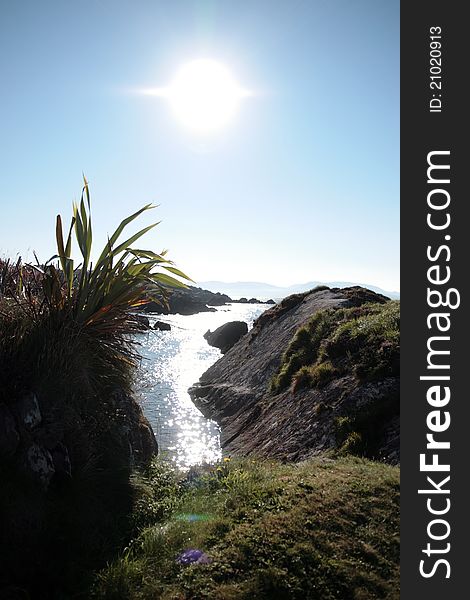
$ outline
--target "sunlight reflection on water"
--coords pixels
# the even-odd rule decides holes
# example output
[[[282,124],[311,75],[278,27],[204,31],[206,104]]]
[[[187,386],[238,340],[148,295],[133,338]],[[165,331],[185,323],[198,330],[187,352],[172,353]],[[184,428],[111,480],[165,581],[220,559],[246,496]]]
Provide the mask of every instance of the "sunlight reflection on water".
[[[217,308],[217,312],[201,313],[189,316],[175,315],[147,315],[152,326],[157,319],[171,324],[171,331],[150,331],[139,336],[139,352],[143,358],[139,374],[137,389],[142,398],[142,407],[154,430],[159,446],[159,452],[168,455],[181,469],[205,462],[214,462],[221,457],[218,425],[213,421],[205,418],[193,404],[187,391],[189,387],[198,381],[203,372],[222,356],[219,350],[209,346],[203,336],[208,329],[212,331],[224,323],[235,320],[241,320],[247,322],[250,329],[255,319],[269,306],[257,304],[233,304]]]

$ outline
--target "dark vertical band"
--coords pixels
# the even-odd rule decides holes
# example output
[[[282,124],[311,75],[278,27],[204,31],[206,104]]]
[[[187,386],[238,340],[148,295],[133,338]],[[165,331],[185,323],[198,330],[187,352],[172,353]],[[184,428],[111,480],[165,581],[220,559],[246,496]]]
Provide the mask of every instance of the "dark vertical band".
[[[401,597],[407,600],[418,598],[451,600],[463,597],[470,571],[468,548],[470,541],[470,495],[467,490],[470,479],[470,396],[467,380],[470,376],[469,317],[467,305],[470,270],[467,265],[470,258],[470,222],[465,219],[470,203],[470,196],[465,184],[470,172],[468,145],[470,103],[465,95],[469,53],[467,47],[470,37],[463,13],[464,3],[426,0],[401,3],[401,303],[402,325],[401,344],[402,372],[401,406],[402,478]]]

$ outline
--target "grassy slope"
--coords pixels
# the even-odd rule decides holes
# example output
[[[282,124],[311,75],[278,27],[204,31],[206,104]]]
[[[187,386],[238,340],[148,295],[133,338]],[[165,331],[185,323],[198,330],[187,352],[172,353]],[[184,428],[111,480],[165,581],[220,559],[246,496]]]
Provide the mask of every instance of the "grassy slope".
[[[299,328],[284,354],[281,366],[271,385],[272,391],[277,392],[283,390],[292,383],[294,387],[304,386],[313,387],[320,387],[338,375],[351,371],[359,381],[371,381],[388,376],[397,375],[399,370],[400,314],[400,302],[392,301],[384,304],[374,303],[367,303],[357,307],[323,310],[314,315],[307,324]]]
[[[155,463],[150,473],[139,481],[141,499],[134,514],[137,530],[135,539],[121,557],[99,574],[94,592],[96,597],[110,599],[242,599],[360,599],[399,598],[399,469],[385,465],[354,458],[329,459],[319,458],[305,463],[286,465],[248,460],[224,462],[202,475],[182,482],[161,462]],[[197,548],[206,551],[212,563],[181,566],[175,560],[179,553],[189,548]]]

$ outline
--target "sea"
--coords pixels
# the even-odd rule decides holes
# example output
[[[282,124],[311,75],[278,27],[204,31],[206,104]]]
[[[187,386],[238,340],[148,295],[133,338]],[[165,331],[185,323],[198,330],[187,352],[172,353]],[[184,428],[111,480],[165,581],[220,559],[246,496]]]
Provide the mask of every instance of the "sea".
[[[171,460],[181,469],[187,469],[196,464],[213,463],[221,458],[220,431],[217,423],[204,417],[190,399],[188,388],[198,381],[201,375],[223,355],[219,350],[208,345],[203,336],[207,330],[213,331],[224,323],[237,320],[246,321],[250,330],[255,319],[270,306],[265,304],[246,304],[232,303],[216,308],[216,312],[204,312],[188,316],[178,315],[158,315],[146,314],[152,327],[156,320],[171,324],[171,331],[150,330],[138,335],[138,351],[142,358],[136,383],[136,389],[144,413],[150,422],[157,438],[159,454]]]

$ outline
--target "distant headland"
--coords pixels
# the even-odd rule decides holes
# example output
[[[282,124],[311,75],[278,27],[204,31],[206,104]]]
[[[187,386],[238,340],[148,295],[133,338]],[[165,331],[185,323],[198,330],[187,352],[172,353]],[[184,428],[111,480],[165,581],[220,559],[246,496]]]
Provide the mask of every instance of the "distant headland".
[[[239,282],[207,281],[202,281],[197,284],[205,289],[214,292],[218,292],[229,295],[233,298],[252,297],[263,299],[273,299],[278,301],[292,294],[302,293],[320,286],[325,286],[333,288],[362,287],[383,295],[391,299],[400,299],[400,293],[396,291],[387,291],[379,287],[365,283],[360,282],[332,281],[311,281],[301,284],[295,284],[288,286],[277,286],[262,282],[243,281]]]

